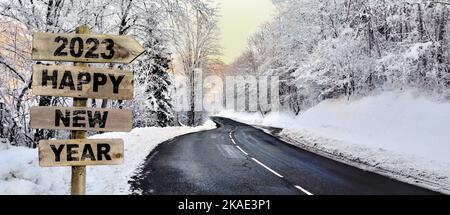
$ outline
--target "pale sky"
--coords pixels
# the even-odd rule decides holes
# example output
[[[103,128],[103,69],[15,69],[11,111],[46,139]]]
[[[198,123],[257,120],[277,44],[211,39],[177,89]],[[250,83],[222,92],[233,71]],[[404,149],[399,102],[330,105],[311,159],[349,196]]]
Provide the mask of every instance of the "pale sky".
[[[244,51],[246,47],[248,38],[255,32],[256,32],[261,25],[267,21],[270,21],[274,14],[274,7],[270,0],[213,0],[220,4],[221,10],[220,14],[221,44],[223,48],[223,60],[226,64],[230,63]]]

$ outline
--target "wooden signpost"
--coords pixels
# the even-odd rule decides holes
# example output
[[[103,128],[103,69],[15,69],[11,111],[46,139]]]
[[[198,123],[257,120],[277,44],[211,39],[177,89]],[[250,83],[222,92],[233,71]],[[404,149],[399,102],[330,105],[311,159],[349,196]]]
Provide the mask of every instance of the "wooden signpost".
[[[98,165],[118,165],[123,163],[124,159],[124,145],[123,140],[118,139],[116,140],[59,140],[41,141],[39,144],[39,163],[41,167],[77,166]]]
[[[36,61],[60,61],[92,63],[121,63],[125,64],[130,63],[145,51],[133,37],[129,36],[96,35],[82,34],[64,34],[42,33],[35,33],[33,36],[33,46],[32,59]]]
[[[43,140],[39,142],[39,162],[42,167],[72,166],[72,172],[71,191],[72,195],[84,195],[86,188],[86,165],[118,165],[124,162],[124,141],[119,139],[105,140],[87,140],[87,131],[112,131],[129,132],[132,128],[132,110],[122,110],[87,108],[87,99],[105,99],[128,100],[133,99],[133,74],[129,71],[120,71],[109,69],[89,68],[88,63],[130,63],[145,51],[134,38],[130,36],[90,35],[90,29],[86,26],[81,26],[76,29],[76,34],[34,33],[33,42],[32,59],[38,61],[55,61],[74,62],[74,67],[38,65],[33,66],[32,92],[36,95],[45,96],[73,97],[74,108],[60,107],[32,107],[31,112],[31,127],[41,129],[72,130],[72,140]]]
[[[31,110],[31,127],[33,128],[57,130],[89,131],[104,131],[127,132],[131,131],[132,127],[132,111],[128,110],[105,109],[101,109],[78,107],[71,108],[53,107],[33,107]]]
[[[82,98],[105,99],[128,100],[133,99],[134,95],[134,89],[133,82],[134,78],[132,72],[128,71],[122,71],[106,69],[79,67],[53,66],[35,65],[33,68],[33,78],[32,85],[33,93],[37,95],[67,97]]]

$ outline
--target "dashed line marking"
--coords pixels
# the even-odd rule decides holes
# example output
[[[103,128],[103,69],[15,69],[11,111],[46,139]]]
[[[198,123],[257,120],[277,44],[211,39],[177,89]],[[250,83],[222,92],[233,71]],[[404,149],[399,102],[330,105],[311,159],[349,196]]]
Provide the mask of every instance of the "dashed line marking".
[[[231,140],[234,145],[238,145],[237,144],[232,136],[233,131],[232,130],[229,134],[229,136]]]
[[[284,178],[283,176],[274,170],[264,164],[255,158],[250,158],[254,161],[277,176],[280,178]],[[247,156],[249,156],[250,155],[239,146],[237,144],[232,136],[232,135],[234,131],[231,131],[229,134],[229,136],[232,142],[241,152]],[[300,186],[297,185],[293,186],[307,195],[312,196],[313,194]]]
[[[281,178],[283,178],[283,176],[270,168],[261,162],[254,158],[250,158],[254,161],[277,176]],[[237,144],[232,136],[233,131],[231,131],[229,137],[230,135],[230,138],[234,145],[243,153],[247,156],[248,156],[250,155],[239,146]]]
[[[248,153],[244,151],[241,147],[237,146],[236,146],[239,150],[247,156],[250,155]]]
[[[257,163],[265,168],[277,176],[281,178],[283,178],[283,176],[267,166],[261,162],[254,158],[251,159],[253,160]]]
[[[297,185],[295,187],[304,193],[311,196],[314,195],[305,189]]]

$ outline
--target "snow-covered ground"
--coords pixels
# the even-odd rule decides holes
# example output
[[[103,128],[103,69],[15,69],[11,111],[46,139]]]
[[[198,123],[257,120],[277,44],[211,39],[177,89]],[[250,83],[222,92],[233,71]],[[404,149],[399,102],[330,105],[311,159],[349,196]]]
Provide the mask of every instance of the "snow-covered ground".
[[[130,193],[130,186],[128,182],[131,178],[139,169],[144,160],[154,148],[161,143],[180,135],[199,131],[212,129],[216,127],[212,121],[208,121],[204,126],[194,128],[186,127],[158,128],[145,128],[135,129],[129,133],[107,133],[90,137],[93,139],[118,138],[124,139],[125,145],[125,164],[117,166],[96,166],[87,168],[87,193],[92,195],[117,194],[121,195]],[[0,195],[14,194],[36,195],[47,194],[52,195],[69,194],[70,190],[70,168],[66,167],[50,168],[41,168],[38,164],[38,150],[21,147],[12,147],[5,144],[0,144]]]
[[[254,114],[223,112],[219,115],[252,124],[275,127],[284,128],[280,135],[288,142],[323,155],[367,170],[377,172],[407,182],[450,194],[450,102],[440,102],[415,91],[393,91],[386,92],[356,100],[339,99],[325,101],[296,117],[278,113],[263,117],[259,114]]]

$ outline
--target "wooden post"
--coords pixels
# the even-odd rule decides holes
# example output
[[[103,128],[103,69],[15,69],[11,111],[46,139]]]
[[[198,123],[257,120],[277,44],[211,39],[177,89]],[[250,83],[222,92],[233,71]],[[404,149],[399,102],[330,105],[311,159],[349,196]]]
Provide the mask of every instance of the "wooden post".
[[[111,69],[89,69],[89,63],[114,63],[129,64],[146,51],[133,36],[113,35],[92,35],[88,26],[78,26],[75,34],[51,33],[38,32],[33,34],[32,59],[36,61],[50,61],[73,62],[74,67],[34,65],[33,70],[33,82],[36,89],[33,94],[43,96],[56,96],[73,97],[73,107],[32,107],[31,112],[31,127],[38,129],[65,130],[71,131],[71,140],[55,141],[43,141],[39,148],[39,164],[43,167],[72,166],[71,183],[71,195],[86,195],[86,165],[118,165],[122,163],[124,151],[123,140],[119,139],[103,140],[100,144],[99,140],[87,140],[87,131],[132,131],[132,110],[119,110],[91,108],[87,108],[87,99],[113,99],[122,100],[133,99],[133,78],[131,72],[127,74],[121,74]],[[102,115],[101,120],[87,126],[86,122],[71,125],[70,122],[74,122],[74,117],[78,116],[78,121],[85,121],[83,115],[92,116],[93,111]],[[62,71],[71,76],[76,75],[79,80],[78,87],[74,91],[75,83],[59,79]],[[99,81],[90,83],[95,74],[110,78],[112,82],[99,83]],[[46,81],[51,81],[54,86],[58,82],[65,83],[58,88],[49,87],[42,82],[44,75]],[[58,145],[68,156],[61,160],[60,154],[52,150]],[[88,156],[92,159],[95,155],[92,148],[96,148],[98,159],[85,160]],[[72,116],[62,116],[60,108],[65,110]],[[47,75],[50,69],[54,75]],[[69,148],[67,144],[77,146]],[[67,91],[69,84],[71,90]],[[120,80],[115,78],[117,74]],[[100,85],[102,90],[98,90]],[[83,152],[78,151],[82,148]],[[98,118],[97,114],[94,118]]]
[[[73,166],[72,168],[71,181],[71,194],[74,195],[85,195],[86,193],[86,166]],[[74,97],[73,102],[74,107],[86,107],[87,105],[87,99],[81,98],[75,98]],[[85,131],[73,131],[72,134],[72,139],[87,139],[87,132]],[[90,29],[88,26],[84,25],[77,28],[76,31],[77,34],[90,34]],[[75,66],[84,67],[90,66],[86,63],[75,63],[74,62]]]

